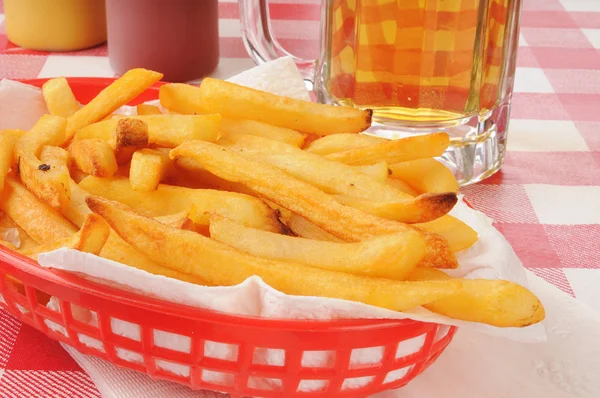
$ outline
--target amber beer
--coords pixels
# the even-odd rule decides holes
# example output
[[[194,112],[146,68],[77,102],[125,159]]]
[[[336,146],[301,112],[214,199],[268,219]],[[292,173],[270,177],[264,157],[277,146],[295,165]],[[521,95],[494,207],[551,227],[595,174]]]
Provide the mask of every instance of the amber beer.
[[[379,117],[415,122],[450,121],[487,113],[504,100],[507,94],[502,80],[513,75],[514,63],[510,59],[516,36],[511,34],[511,11],[515,5],[513,0],[335,0],[329,2],[330,40],[327,50],[329,92],[340,103],[374,110]]]

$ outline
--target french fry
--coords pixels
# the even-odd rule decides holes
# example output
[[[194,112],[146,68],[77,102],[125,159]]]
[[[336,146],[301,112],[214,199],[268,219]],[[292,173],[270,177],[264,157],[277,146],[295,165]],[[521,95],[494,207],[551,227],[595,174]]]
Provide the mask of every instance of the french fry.
[[[387,139],[365,134],[358,134],[346,133],[344,134],[337,134],[321,137],[315,140],[305,147],[304,149],[308,152],[324,156],[335,153],[376,144],[384,143],[388,141]]]
[[[161,110],[156,106],[147,104],[140,104],[136,106],[137,115],[157,115],[162,114]]]
[[[84,129],[80,130],[75,139],[94,139],[92,138],[85,138],[87,135],[94,136],[93,132],[98,128],[99,139],[106,140],[114,150],[119,150],[128,147],[143,147],[149,144],[149,133],[147,123],[142,120],[133,118],[122,118],[117,120],[113,130],[111,122],[107,130],[102,130],[100,123],[91,125]],[[87,134],[88,130],[91,134]]]
[[[425,243],[419,233],[415,231],[411,234],[400,234],[386,235],[355,243],[337,243],[287,236],[245,227],[228,219],[218,216],[212,216],[210,223],[210,238],[247,253],[260,257],[303,264],[319,268],[359,275],[404,280],[414,269],[425,254]]]
[[[306,133],[313,133],[319,135],[326,135],[340,133],[355,133],[366,130],[371,124],[372,110],[361,110],[354,108],[320,104],[279,96],[245,87],[225,81],[209,78],[205,78],[200,85],[199,92],[200,103],[204,112],[213,113],[218,113],[230,118],[254,120]]]
[[[71,89],[67,80],[63,77],[58,77],[49,80],[44,83],[42,87],[42,92],[47,108],[51,115],[59,116],[67,118],[79,110],[80,106]]]
[[[374,202],[370,200],[346,195],[332,195],[336,200],[344,205],[349,206],[386,219],[412,223],[421,223],[437,219],[445,215],[457,203],[457,196],[453,193],[445,193],[443,194],[423,194],[414,199],[414,202],[409,205],[405,202]]]
[[[389,177],[389,171],[387,162],[383,161],[371,165],[361,166],[355,166],[356,169],[367,175],[368,175],[376,181],[387,185],[388,175]]]
[[[94,99],[71,115],[68,119],[66,139],[70,140],[77,130],[104,119],[120,107],[128,103],[152,85],[161,79],[163,74],[143,69],[132,69],[116,80],[98,94]]]
[[[174,166],[168,155],[168,150],[162,149],[143,149],[135,152],[132,157],[130,171],[130,183],[132,188],[136,191],[147,192],[156,190],[159,184],[167,176],[169,172]]]
[[[406,282],[359,276],[311,267],[299,264],[261,258],[247,254],[193,232],[175,229],[135,213],[119,203],[96,197],[88,197],[87,202],[91,210],[105,219],[120,237],[137,250],[145,253],[159,263],[180,272],[197,276],[211,284],[219,286],[229,286],[237,284],[254,275],[258,275],[271,286],[287,294],[328,297],[351,300],[399,311],[409,309],[459,292],[461,287],[460,282],[453,280],[426,282]],[[203,259],[202,266],[198,265],[198,257]]]
[[[299,237],[316,240],[341,243],[343,240],[329,233],[303,217],[296,214],[292,214],[287,221],[287,225],[293,233]]]
[[[457,200],[456,193],[428,194],[415,198],[377,181],[356,168],[339,163],[285,144],[280,142],[253,136],[244,136],[231,149],[244,157],[279,168],[296,178],[315,186],[325,192],[349,199],[341,202],[352,207],[359,208],[372,214],[385,218],[408,223],[426,222],[441,217],[452,209]],[[375,205],[384,201],[386,205],[382,208]],[[388,169],[383,169],[386,174]]]
[[[391,164],[426,158],[441,156],[449,145],[450,141],[448,134],[444,133],[434,133],[434,134],[414,136],[351,149],[326,155],[327,158],[336,161],[350,165],[366,165],[375,163],[384,160]]]
[[[20,250],[21,253],[37,261],[39,254],[59,249],[63,247],[98,255],[101,251],[108,238],[110,232],[110,228],[106,222],[99,216],[95,214],[91,214],[87,216],[80,230],[71,237],[42,244],[30,250]]]
[[[382,219],[359,210],[342,205],[330,196],[314,186],[299,180],[272,166],[246,159],[229,150],[215,144],[199,141],[189,141],[170,151],[170,157],[174,159],[185,157],[194,159],[210,172],[224,179],[244,184],[257,194],[304,217],[330,233],[348,242],[360,241],[381,235],[414,230],[411,226],[394,221]],[[445,238],[433,233],[423,231],[427,247],[426,254],[419,266],[434,267],[457,268],[457,259],[449,248]]]
[[[306,135],[294,130],[274,126],[264,123],[252,120],[243,120],[228,118],[222,118],[220,129],[225,138],[234,143],[236,142],[238,138],[247,135],[258,136],[283,142],[296,147],[302,147],[306,138]]]
[[[193,221],[189,217],[189,211],[183,211],[181,212],[170,215],[155,217],[154,219],[166,225],[170,226],[174,228],[188,230],[194,230],[194,225]]]
[[[0,205],[6,214],[18,225],[33,239],[39,244],[47,242],[49,238],[56,239],[67,238],[77,232],[77,229],[54,209],[39,200],[22,185],[18,181],[14,176],[8,175],[5,181],[5,188],[1,194]]]
[[[545,317],[544,307],[537,297],[525,288],[513,282],[501,280],[486,280],[482,279],[470,280],[461,279],[462,289],[457,294],[426,304],[425,308],[437,313],[456,319],[487,324],[498,327],[525,327],[542,321]],[[417,281],[450,280],[451,277],[438,270],[417,268],[410,276],[409,280]]]
[[[454,192],[458,192],[459,188],[458,182],[450,170],[444,165],[438,161],[432,158],[427,158],[393,164],[389,166],[392,178],[399,179],[405,182],[415,190],[420,193]]]
[[[418,192],[413,189],[413,188],[403,181],[398,179],[392,178],[388,178],[385,182],[388,186],[400,191],[408,194],[414,197],[418,196],[419,194]],[[359,166],[354,166],[357,167]]]
[[[68,183],[69,176],[68,171],[63,168],[57,168],[40,161],[39,156],[44,146],[62,146],[65,140],[66,119],[56,116],[45,115],[40,118],[33,128],[21,137],[15,145],[15,159],[17,163],[17,171],[24,185],[41,200],[56,209],[66,205],[70,199],[70,195]]]
[[[208,225],[211,213],[221,214],[250,227],[279,233],[285,230],[283,225],[277,218],[275,211],[259,199],[251,196],[237,193],[205,189],[191,189],[160,184],[156,191],[146,192],[137,192],[132,189],[128,180],[123,178],[102,179],[90,176],[80,183],[80,187],[92,194],[123,203],[143,214],[151,217],[168,215],[185,211],[191,211],[190,218],[197,224]]]
[[[0,130],[0,192],[3,190],[5,177],[9,172],[13,164],[14,156],[14,149],[17,142],[26,132],[19,130]]]
[[[200,285],[208,285],[205,281],[200,278],[177,271],[160,264],[154,261],[147,256],[139,252],[122,239],[112,230],[109,237],[100,254],[100,257],[133,267],[155,275],[159,275],[183,281]]]
[[[133,116],[125,118],[103,120],[81,129],[75,134],[75,139],[80,140],[94,138],[110,141],[118,126],[125,124],[127,120],[140,120],[147,124],[148,138],[148,143],[158,146],[172,148],[188,140],[192,140],[196,139],[214,142],[217,140],[221,121],[221,116],[217,114],[209,114],[205,115],[161,115]],[[136,146],[131,141],[126,145],[120,146]]]
[[[412,224],[420,229],[431,232],[445,237],[447,240],[450,247],[453,252],[458,252],[466,249],[473,245],[478,240],[478,233],[465,223],[458,219],[449,215],[446,215],[435,220],[426,223]]]
[[[159,99],[162,107],[182,114],[192,115],[205,113],[201,104],[200,91],[198,87],[189,84],[177,83],[162,85],[159,90]]]
[[[0,210],[0,228],[11,229],[16,229],[18,233],[20,242],[19,248],[25,250],[26,250],[38,245],[29,235],[8,216],[4,211]]]
[[[76,168],[88,174],[99,177],[112,177],[117,172],[118,166],[113,148],[105,141],[97,139],[87,139],[83,140],[75,140],[69,145],[68,149],[71,162]]]
[[[91,212],[85,202],[85,200],[89,194],[71,179],[69,183],[71,191],[71,200],[67,206],[61,210],[61,214],[74,225],[80,228],[87,217]]]

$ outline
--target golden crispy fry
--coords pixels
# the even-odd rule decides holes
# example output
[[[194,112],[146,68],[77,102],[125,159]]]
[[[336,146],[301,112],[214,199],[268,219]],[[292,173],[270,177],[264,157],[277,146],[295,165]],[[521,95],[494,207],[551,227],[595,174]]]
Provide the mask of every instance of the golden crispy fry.
[[[44,146],[62,146],[65,140],[66,119],[56,116],[45,115],[35,124],[33,128],[21,137],[15,145],[15,158],[17,162],[17,170],[25,186],[41,200],[55,208],[60,208],[68,203],[70,196],[68,184],[69,174],[63,167],[57,168],[40,161],[39,156]]]
[[[85,140],[76,140],[71,143],[68,148],[71,162],[76,168],[88,174],[99,177],[112,177],[117,171],[118,167],[117,162],[113,148],[105,141],[97,139],[87,139]]]
[[[208,285],[205,281],[198,277],[179,272],[158,263],[154,261],[147,256],[139,252],[122,239],[112,230],[109,237],[100,254],[101,257],[127,265],[147,272],[155,275],[159,275],[168,277],[183,281],[201,285]]]
[[[363,210],[381,217],[403,222],[412,223],[431,221],[449,212],[457,201],[456,194],[452,193],[422,195],[416,198],[394,189],[376,180],[353,167],[345,165],[276,141],[252,136],[244,136],[233,146],[232,150],[249,159],[274,166],[283,170],[287,173],[328,193],[342,195],[339,202]],[[341,201],[347,196],[348,200]],[[386,174],[388,169],[383,169]]]
[[[48,80],[42,85],[42,91],[46,105],[51,115],[59,116],[67,118],[79,110],[80,106],[73,93],[67,81],[64,77],[59,77]]]
[[[46,242],[50,239],[59,239],[66,238],[77,232],[77,229],[65,219],[54,209],[39,200],[22,185],[18,181],[14,176],[8,175],[5,181],[5,188],[1,195],[0,204],[5,213],[33,239],[39,244]]]
[[[11,229],[13,228],[17,230],[19,237],[20,243],[19,248],[23,250],[27,250],[38,245],[29,235],[8,216],[4,211],[0,210],[0,228]]]
[[[174,166],[168,155],[168,150],[164,149],[143,149],[135,152],[132,157],[130,169],[130,183],[132,188],[136,191],[147,192],[156,190],[160,182],[165,179]]]
[[[362,172],[367,175],[368,175],[376,181],[387,185],[388,175],[389,177],[389,171],[387,162],[382,161],[371,165],[361,166],[355,166],[356,169]]]
[[[71,191],[71,200],[67,206],[61,210],[62,215],[73,224],[78,227],[81,228],[86,218],[91,212],[84,200],[90,195],[76,183],[71,179],[69,183]]]
[[[381,236],[356,243],[338,243],[307,239],[282,235],[246,227],[220,216],[213,216],[210,223],[210,237],[218,241],[242,251],[256,256],[277,260],[300,263],[318,268],[361,275],[401,280],[405,279],[417,265],[425,253],[425,243],[417,230],[410,234],[405,233]]]
[[[95,138],[112,142],[114,132],[119,128],[128,132],[133,130],[142,132],[141,126],[131,124],[131,120],[140,120],[147,124],[148,143],[163,147],[174,147],[188,140],[204,140],[213,142],[217,141],[221,120],[221,116],[217,114],[209,114],[205,115],[159,115],[135,116],[124,118],[104,120],[90,125],[78,131],[75,137],[77,140]],[[116,147],[125,146],[137,146],[141,144],[128,139],[127,145],[117,143]],[[125,137],[132,136],[144,136],[141,134],[120,134]]]
[[[419,193],[413,189],[413,188],[403,181],[398,179],[392,178],[388,178],[386,181],[386,185],[400,191],[408,194],[415,197],[419,195]]]
[[[327,155],[326,157],[332,160],[351,165],[361,165],[372,164],[379,161],[385,160],[390,164],[425,158],[441,156],[449,145],[450,141],[448,134],[444,133],[436,133],[428,135],[420,135],[361,147]]]
[[[413,230],[411,226],[390,220],[382,219],[359,210],[341,204],[318,188],[299,180],[272,166],[246,159],[229,150],[214,144],[198,141],[190,141],[169,152],[171,158],[189,157],[197,161],[208,171],[224,179],[244,184],[259,195],[306,218],[330,233],[346,241],[353,242],[360,241],[381,235]],[[456,268],[457,259],[449,248],[446,239],[436,234],[423,231],[427,247],[426,255],[419,266]]]
[[[64,247],[74,249],[80,251],[98,255],[101,251],[108,238],[110,232],[110,228],[106,222],[99,216],[95,214],[91,214],[87,216],[80,230],[74,235],[68,238],[57,240],[42,244],[31,250],[21,250],[21,253],[33,259],[37,260],[39,254],[52,251]]]
[[[244,120],[228,118],[222,118],[220,130],[224,137],[230,141],[235,143],[239,137],[249,135],[258,136],[283,142],[296,147],[302,147],[306,138],[306,135],[294,130],[274,126],[264,123],[252,120]]]
[[[132,189],[128,180],[123,178],[102,179],[94,177],[88,177],[81,182],[80,186],[91,194],[118,201],[127,205],[139,212],[151,217],[168,215],[191,210],[190,217],[196,224],[209,225],[209,216],[213,213],[225,215],[247,226],[279,233],[285,228],[277,218],[275,211],[258,198],[233,192],[229,192],[204,189],[192,189],[160,184],[154,192],[137,192]]]
[[[162,223],[163,224],[168,225],[174,228],[188,230],[194,230],[194,225],[193,221],[189,217],[189,211],[184,211],[170,215],[155,217],[154,219]]]
[[[280,96],[237,85],[229,82],[210,78],[205,78],[200,85],[199,92],[201,106],[205,112],[218,113],[230,118],[254,120],[307,133],[313,133],[319,135],[326,135],[340,133],[355,133],[366,130],[371,124],[372,111],[353,108],[319,104]]]
[[[255,196],[251,190],[242,184],[225,180],[207,171],[196,161],[190,158],[176,159],[175,164],[178,169],[186,171],[187,173],[185,177],[193,181],[187,181],[175,180],[178,182],[171,184],[192,187],[197,187],[215,189],[232,192],[242,193]]]
[[[347,195],[332,195],[336,200],[344,205],[359,209],[382,218],[410,223],[422,223],[437,219],[445,215],[453,208],[457,201],[457,197],[455,193],[446,193],[442,194],[423,194],[415,198],[413,203],[409,205],[405,202],[386,202],[372,201],[368,199],[354,197]]]
[[[137,115],[155,115],[162,114],[161,110],[157,107],[153,105],[144,104],[140,104],[136,106]]]
[[[544,307],[537,297],[524,287],[512,282],[500,280],[468,280],[460,279],[463,289],[453,296],[442,298],[424,306],[434,312],[456,319],[487,324],[499,327],[525,327],[542,321],[545,317]],[[410,275],[409,280],[420,281],[447,280],[453,279],[440,270],[418,268]]]
[[[315,140],[305,147],[306,151],[323,156],[356,148],[382,143],[388,142],[388,140],[384,138],[363,134],[358,134],[347,133],[343,134],[337,134],[321,137]]]
[[[292,213],[286,223],[289,229],[297,236],[308,239],[332,242],[336,242],[340,243],[345,241],[329,233],[303,217]]]
[[[446,215],[435,220],[426,223],[414,224],[414,226],[420,229],[444,236],[447,240],[450,247],[453,252],[457,252],[468,248],[476,242],[478,238],[477,232],[460,220],[449,215]]]
[[[26,132],[19,130],[0,130],[0,193],[4,186],[4,180],[14,162],[14,149],[17,142]]]
[[[393,164],[389,166],[392,177],[402,180],[408,184],[419,193],[456,192],[459,190],[459,184],[452,172],[443,164],[432,158],[427,158]]]
[[[162,107],[182,114],[202,114],[204,111],[201,105],[200,90],[198,87],[188,84],[178,83],[162,85],[159,91],[159,99]]]
[[[105,135],[104,131],[98,139],[106,139],[113,149],[118,150],[127,147],[142,147],[148,145],[149,141],[149,133],[147,123],[142,120],[133,118],[121,118],[117,120],[112,132],[107,131]],[[76,136],[76,139],[82,139],[79,137],[85,137],[87,131],[92,132],[102,123],[97,123],[79,131]],[[112,124],[108,127],[112,128]]]
[[[288,294],[329,297],[351,300],[399,311],[409,309],[460,292],[460,282],[454,280],[427,282],[403,282],[377,278],[358,276],[310,267],[304,265],[261,258],[238,251],[194,232],[175,229],[135,213],[121,204],[96,197],[89,197],[87,202],[92,211],[103,217],[120,236],[137,250],[145,253],[159,263],[180,272],[195,275],[211,284],[222,286],[228,286],[240,283],[251,276],[258,275],[272,287]],[[201,265],[197,259],[203,259]]]
[[[143,69],[131,69],[103,90],[91,101],[68,118],[67,133],[66,137],[68,141],[74,135],[77,130],[104,119],[120,107],[128,103],[144,91],[153,84],[161,79],[163,74]]]

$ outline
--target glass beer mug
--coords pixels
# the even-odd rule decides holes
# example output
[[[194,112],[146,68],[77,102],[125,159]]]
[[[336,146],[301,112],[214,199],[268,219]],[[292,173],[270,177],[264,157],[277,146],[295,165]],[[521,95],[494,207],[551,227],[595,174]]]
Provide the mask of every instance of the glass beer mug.
[[[310,88],[314,88],[319,102],[373,109],[375,124],[368,133],[391,138],[446,130],[453,142],[441,159],[453,170],[461,184],[477,182],[491,175],[501,167],[506,147],[506,138],[515,70],[521,0],[322,0],[320,55],[316,61],[294,58]],[[256,63],[260,63],[290,54],[278,43],[271,30],[267,0],[239,0],[245,46]]]

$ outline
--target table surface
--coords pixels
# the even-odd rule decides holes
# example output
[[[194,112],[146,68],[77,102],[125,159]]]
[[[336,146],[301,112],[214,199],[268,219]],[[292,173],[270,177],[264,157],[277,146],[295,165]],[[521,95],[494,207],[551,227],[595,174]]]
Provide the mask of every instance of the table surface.
[[[494,219],[496,227],[505,235],[526,267],[564,291],[600,309],[600,0],[524,0],[518,61],[506,161],[501,171],[486,181],[462,190],[471,203]],[[16,321],[4,311],[0,309],[0,397],[56,396],[99,397],[99,393],[90,379],[59,345],[35,330]],[[106,46],[73,53],[52,54],[21,49],[8,41],[5,34],[3,8],[0,0],[0,78],[15,79],[62,76],[114,76],[108,62]],[[270,0],[274,28],[281,43],[293,52],[308,57],[317,54],[320,0]],[[244,48],[240,35],[236,0],[220,0],[221,62],[213,76],[226,78],[253,66]]]

